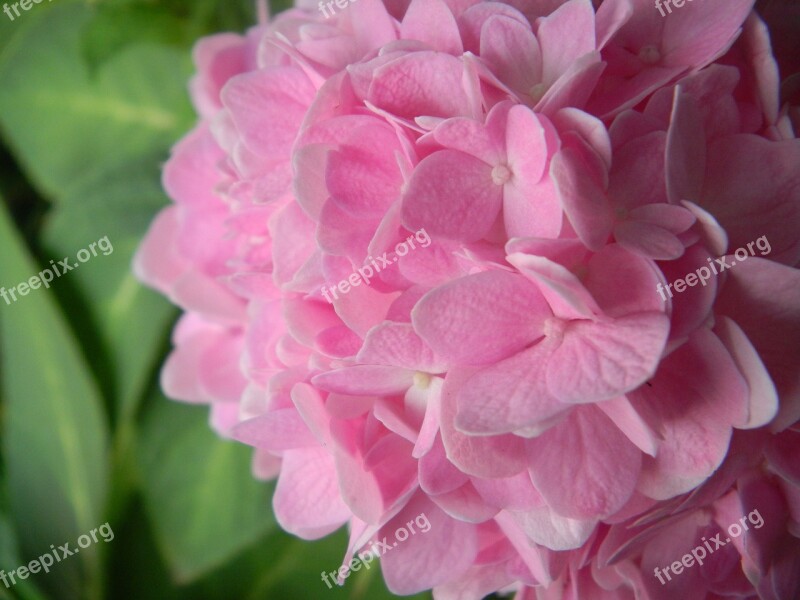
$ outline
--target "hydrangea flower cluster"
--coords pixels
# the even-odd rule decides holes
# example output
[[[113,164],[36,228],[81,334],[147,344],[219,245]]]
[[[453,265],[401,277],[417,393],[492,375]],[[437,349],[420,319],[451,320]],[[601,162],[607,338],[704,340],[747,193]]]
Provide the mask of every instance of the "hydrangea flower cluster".
[[[800,350],[800,151],[787,106],[779,105],[779,78],[766,26],[753,11],[754,0],[696,0],[663,17],[650,0],[359,0],[324,15],[313,2],[303,2],[241,35],[221,34],[198,42],[191,91],[200,122],[175,148],[163,175],[172,204],[157,216],[134,261],[137,275],[184,309],[162,377],[163,389],[176,400],[210,404],[212,425],[221,435],[254,446],[254,475],[277,481],[273,508],[282,527],[305,540],[323,537],[346,524],[350,535],[344,566],[369,540],[381,538],[424,512],[431,531],[411,537],[381,558],[386,584],[397,595],[432,589],[437,600],[477,599],[493,592],[516,593],[517,599],[752,598],[787,600],[800,594]],[[672,570],[668,581],[654,574],[755,511],[764,516],[761,528],[750,527],[696,566]]]

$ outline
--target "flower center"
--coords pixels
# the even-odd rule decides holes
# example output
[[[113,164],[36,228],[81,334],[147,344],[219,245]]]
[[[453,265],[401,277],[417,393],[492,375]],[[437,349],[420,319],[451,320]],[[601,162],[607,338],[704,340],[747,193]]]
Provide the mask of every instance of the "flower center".
[[[423,390],[427,389],[431,382],[431,375],[425,372],[417,371],[413,377],[413,381],[415,386]]]
[[[509,181],[512,175],[511,171],[507,166],[502,164],[497,164],[493,169],[491,174],[493,182],[497,185],[503,185]]]
[[[660,51],[656,46],[652,45],[649,45],[642,47],[639,53],[639,57],[642,62],[646,64],[654,64],[660,61],[661,57]]]
[[[539,83],[532,86],[529,91],[529,95],[531,99],[534,104],[539,102],[543,98],[546,93],[548,89],[547,85],[543,83]]]

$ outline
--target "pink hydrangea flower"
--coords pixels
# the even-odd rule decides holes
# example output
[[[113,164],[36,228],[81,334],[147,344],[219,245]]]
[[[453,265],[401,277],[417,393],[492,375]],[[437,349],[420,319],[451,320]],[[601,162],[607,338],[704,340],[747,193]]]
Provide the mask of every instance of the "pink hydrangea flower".
[[[360,0],[327,15],[306,1],[241,35],[222,34],[198,42],[191,92],[200,120],[176,147],[164,171],[164,185],[174,202],[156,218],[134,261],[138,276],[184,309],[162,377],[165,393],[178,400],[210,404],[216,431],[254,447],[254,476],[278,479],[273,506],[280,525],[297,536],[314,540],[346,525],[351,538],[342,563],[423,512],[431,528],[400,543],[381,558],[386,584],[398,595],[433,589],[436,599],[477,599],[495,591],[515,593],[518,599],[795,598],[800,592],[800,475],[791,459],[800,449],[800,180],[800,146],[792,126],[793,108],[779,105],[779,76],[766,28],[748,0],[703,0],[683,5],[665,18],[646,0],[396,0]],[[698,566],[661,583],[657,571],[756,510],[764,527],[752,528]]]

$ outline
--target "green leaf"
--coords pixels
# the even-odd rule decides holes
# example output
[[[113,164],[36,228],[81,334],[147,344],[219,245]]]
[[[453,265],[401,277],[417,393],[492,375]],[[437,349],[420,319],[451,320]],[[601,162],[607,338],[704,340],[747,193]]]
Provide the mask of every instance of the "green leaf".
[[[110,6],[106,3],[98,5],[96,16],[89,24],[83,37],[83,53],[92,69],[101,64],[128,45],[144,42],[151,42],[190,47],[193,41],[189,37],[189,33],[182,20],[166,11],[163,6],[157,6],[139,3],[125,6]]]
[[[80,310],[74,311],[72,319],[76,327],[88,337],[90,331],[99,331],[98,339],[82,339],[84,345],[98,344],[105,350],[93,366],[101,376],[107,397],[115,399],[117,421],[124,424],[130,422],[144,393],[156,361],[160,358],[158,351],[165,342],[176,311],[165,299],[137,282],[130,268],[133,255],[155,213],[166,200],[159,183],[157,161],[153,156],[145,156],[85,183],[63,199],[48,216],[43,233],[43,245],[48,256],[56,260],[75,256],[77,252],[106,236],[114,251],[106,255],[100,253],[75,271],[70,280],[73,287],[63,291],[64,302]],[[54,288],[62,292],[61,281],[56,280]]]
[[[153,521],[157,540],[176,580],[183,583],[190,582],[223,563],[237,553],[255,542],[275,525],[270,503],[272,486],[254,480],[250,472],[251,449],[240,444],[219,439],[209,428],[206,408],[186,406],[165,400],[160,394],[148,415],[141,434],[140,455],[143,492],[148,513]]]
[[[77,308],[69,316],[84,348],[93,347],[102,349],[93,365],[106,397],[116,399],[115,416],[127,423],[137,407],[174,313],[166,301],[138,284],[129,269],[132,255],[157,210],[167,202],[160,185],[160,166],[168,155],[168,149],[194,120],[185,89],[190,70],[188,52],[157,45],[127,42],[121,51],[106,57],[98,71],[90,70],[82,50],[85,39],[94,39],[99,31],[107,31],[111,10],[69,4],[39,13],[20,41],[8,49],[0,66],[0,121],[16,157],[40,189],[57,203],[47,218],[44,233],[44,254],[56,260],[70,256],[106,235],[115,248],[112,255],[95,258],[75,273],[69,284],[54,284],[63,303]],[[130,21],[129,11],[151,13],[156,7],[116,7],[116,22],[131,32],[136,20]],[[160,31],[175,19],[165,14],[154,27]],[[109,42],[94,42],[89,46],[109,51]]]
[[[18,554],[16,535],[11,524],[6,515],[0,512],[0,569],[8,573],[20,566],[24,564]],[[19,598],[26,600],[45,600],[45,598],[30,578],[23,580],[16,580],[16,584],[12,588]],[[0,600],[5,600],[13,597],[7,592],[4,585],[0,587]]]
[[[159,552],[155,551],[156,543],[152,533],[152,529],[140,497],[136,496],[134,501],[130,504],[124,520],[119,530],[115,530],[115,543],[109,547],[109,589],[114,589],[113,600],[195,600],[199,598],[216,598],[213,596],[187,596],[182,588],[177,587],[172,580],[166,566],[161,559]],[[227,593],[219,598],[236,598],[235,593]]]
[[[84,5],[66,4],[38,13],[39,17],[22,38],[7,47],[0,62],[0,123],[13,150],[36,186],[48,196],[57,198],[117,166],[151,152],[155,148],[165,149],[185,131],[194,119],[184,90],[191,69],[188,54],[156,45],[139,45],[128,47],[104,63],[98,73],[92,74],[81,53],[82,34],[92,16],[92,11]]]
[[[397,598],[386,587],[381,574],[379,561],[373,561],[368,569],[364,568],[350,574],[342,586],[328,587],[321,577],[323,570],[328,573],[338,569],[342,562],[348,543],[348,536],[342,528],[333,535],[314,542],[300,540],[282,532],[274,534],[259,547],[260,556],[254,555],[250,560],[258,560],[260,565],[260,575],[248,593],[240,596],[245,600],[259,600],[263,598],[312,598],[323,597],[332,600],[389,600]],[[412,600],[431,600],[430,592],[408,597]],[[275,552],[276,547],[281,550]]]
[[[47,289],[39,288],[17,298],[16,302],[0,302],[0,335],[6,418],[4,424],[3,443],[12,516],[18,530],[26,531],[20,549],[24,556],[37,557],[52,544],[75,543],[78,537],[101,524],[107,485],[107,429],[97,388],[88,373],[86,364]],[[99,557],[95,546],[91,546],[78,556],[64,561],[41,582],[59,597],[70,598],[99,596]],[[0,208],[0,284],[8,288],[29,279],[40,270],[28,254],[4,208]]]

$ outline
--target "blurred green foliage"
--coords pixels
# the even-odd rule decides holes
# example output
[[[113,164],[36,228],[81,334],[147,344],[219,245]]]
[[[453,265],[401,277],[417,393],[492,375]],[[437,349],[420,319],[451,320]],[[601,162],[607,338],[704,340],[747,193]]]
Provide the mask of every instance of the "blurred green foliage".
[[[109,544],[102,541],[8,589],[0,583],[0,599],[143,599],[390,598],[377,568],[353,574],[342,589],[327,590],[319,572],[338,567],[348,540],[344,530],[320,542],[304,542],[279,531],[270,507],[273,485],[255,481],[250,474],[250,449],[218,439],[208,428],[207,408],[174,404],[159,394],[157,376],[169,346],[169,333],[178,312],[161,297],[139,285],[129,272],[132,255],[153,216],[167,201],[160,187],[160,169],[172,145],[195,121],[186,93],[192,44],[200,36],[223,30],[242,31],[256,21],[253,2],[240,0],[59,0],[35,5],[12,22],[0,13],[0,284],[10,287],[106,235],[115,252],[92,259],[78,270],[12,304],[0,301],[0,570],[11,571],[46,552],[108,522],[116,535]],[[273,3],[272,11],[285,7],[286,2]]]

